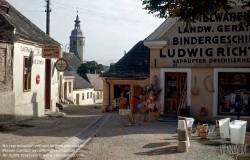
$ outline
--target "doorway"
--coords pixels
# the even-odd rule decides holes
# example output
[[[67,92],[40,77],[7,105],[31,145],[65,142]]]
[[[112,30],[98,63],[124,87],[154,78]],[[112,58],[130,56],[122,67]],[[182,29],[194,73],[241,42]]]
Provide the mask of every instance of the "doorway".
[[[130,96],[129,98],[129,94],[126,94],[130,92],[130,86],[128,85],[115,85],[114,88],[114,98],[118,98],[122,95],[120,94],[123,93],[124,97],[128,99],[129,101]]]
[[[79,94],[76,94],[76,104],[79,105]]]
[[[65,82],[64,85],[64,98],[67,98],[67,82]]]
[[[51,61],[50,59],[46,59],[45,62],[45,109],[50,109],[51,103]]]
[[[183,95],[184,94],[186,94],[186,92],[184,92],[184,88],[186,91],[187,87],[186,85],[187,73],[165,73],[165,99],[164,97],[165,101],[164,114],[177,114],[179,104]],[[185,96],[187,95],[184,95]]]

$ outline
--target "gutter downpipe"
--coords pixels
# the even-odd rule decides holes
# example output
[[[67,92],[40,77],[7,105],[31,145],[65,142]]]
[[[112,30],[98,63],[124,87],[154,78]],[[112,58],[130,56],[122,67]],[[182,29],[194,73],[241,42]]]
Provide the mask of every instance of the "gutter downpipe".
[[[108,107],[110,104],[110,84],[107,80],[107,78],[105,78],[105,80],[108,85],[109,94],[107,95],[109,96],[108,99]]]

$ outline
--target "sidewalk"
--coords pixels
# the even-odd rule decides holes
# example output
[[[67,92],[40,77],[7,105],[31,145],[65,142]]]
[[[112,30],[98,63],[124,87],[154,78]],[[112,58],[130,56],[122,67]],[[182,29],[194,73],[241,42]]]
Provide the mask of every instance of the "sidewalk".
[[[56,149],[66,142],[71,138],[78,137],[82,130],[82,133],[80,141],[82,142],[87,139],[89,135],[84,135],[83,132],[87,129],[92,126],[91,124],[99,125],[101,122],[101,118],[108,113],[103,114],[98,107],[88,106],[80,106],[70,105],[64,108],[64,110],[67,115],[64,117],[46,116],[32,119],[15,124],[6,124],[1,128],[0,133],[0,160],[16,159],[20,160],[21,159],[39,159],[38,157],[46,154],[51,151]],[[62,160],[63,156],[58,155]],[[69,152],[70,150],[68,147],[67,149]]]

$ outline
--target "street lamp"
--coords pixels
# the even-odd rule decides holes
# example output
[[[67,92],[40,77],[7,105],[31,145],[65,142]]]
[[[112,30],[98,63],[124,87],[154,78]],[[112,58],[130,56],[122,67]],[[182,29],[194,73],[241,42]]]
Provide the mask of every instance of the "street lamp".
[[[70,50],[67,54],[67,46],[69,46],[69,44],[66,44],[65,47],[65,51],[63,55],[64,56],[69,60],[73,58],[74,53],[70,52]],[[68,48],[69,50],[69,47]]]

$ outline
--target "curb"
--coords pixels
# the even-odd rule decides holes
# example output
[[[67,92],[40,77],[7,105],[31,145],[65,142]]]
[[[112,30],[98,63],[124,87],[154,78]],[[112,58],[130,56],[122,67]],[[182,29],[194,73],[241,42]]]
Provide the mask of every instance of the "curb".
[[[74,136],[70,138],[64,142],[60,145],[55,147],[56,148],[52,150],[48,153],[44,155],[39,159],[42,160],[52,160],[50,159],[57,160],[68,160],[74,156],[80,149],[89,143],[92,138],[107,121],[110,118],[111,114],[106,115],[108,116],[104,115],[100,116],[99,118],[85,128]]]
[[[109,114],[106,118],[95,130],[89,137],[89,138],[79,145],[79,147],[67,157],[63,160],[68,160],[74,156],[74,154],[75,156],[78,151],[79,153],[79,150],[88,144],[96,134],[97,133],[98,133],[100,128],[102,128],[102,127],[107,121],[110,117],[111,115]],[[100,120],[102,120],[100,119],[104,116],[101,117],[96,121]],[[95,125],[93,124],[97,122],[95,122],[91,125]]]

